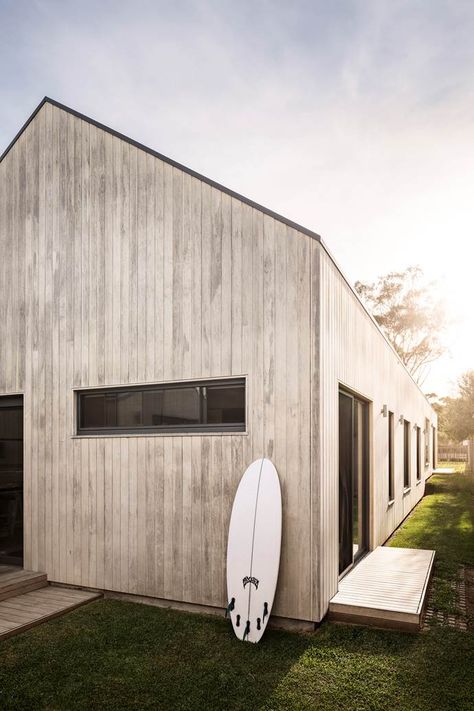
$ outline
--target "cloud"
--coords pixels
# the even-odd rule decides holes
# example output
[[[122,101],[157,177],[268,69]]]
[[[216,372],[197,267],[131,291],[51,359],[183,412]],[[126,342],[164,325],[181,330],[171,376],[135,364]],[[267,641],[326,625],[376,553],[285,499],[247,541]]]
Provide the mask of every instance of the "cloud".
[[[366,278],[414,263],[422,264],[429,277],[443,278],[453,310],[462,310],[469,300],[470,268],[465,256],[470,247],[474,224],[472,160],[473,134],[474,6],[469,2],[446,3],[439,0],[338,0],[234,2],[211,0],[188,2],[144,1],[0,0],[0,143],[6,145],[45,93],[111,126],[323,234],[351,279]],[[463,358],[449,364],[453,373]],[[459,354],[470,345],[465,342],[458,347]],[[448,275],[458,274],[454,287]]]

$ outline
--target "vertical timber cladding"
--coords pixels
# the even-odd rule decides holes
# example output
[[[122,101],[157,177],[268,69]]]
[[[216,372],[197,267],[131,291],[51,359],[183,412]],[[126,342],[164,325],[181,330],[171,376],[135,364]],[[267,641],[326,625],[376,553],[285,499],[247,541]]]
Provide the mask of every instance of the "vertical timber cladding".
[[[274,461],[280,476],[283,495],[283,546],[275,615],[312,620],[316,595],[311,588],[314,573],[311,549],[310,424],[315,371],[311,359],[314,335],[311,295],[316,277],[311,271],[316,242],[272,217],[46,101],[0,164],[2,283],[8,298],[2,298],[0,392],[25,392],[25,567],[47,572],[50,580],[217,606],[226,604],[225,577],[226,536],[233,496],[242,473],[252,460],[265,454]],[[75,438],[74,388],[233,375],[247,376],[247,434],[226,435],[93,437]]]
[[[423,468],[420,483],[416,483],[416,424],[423,429],[426,418],[436,425],[436,414],[423,394],[414,382],[321,245],[315,245],[320,253],[320,406],[321,427],[320,456],[320,495],[319,516],[320,530],[314,539],[319,541],[320,581],[320,616],[325,614],[329,601],[338,590],[338,574],[338,394],[340,385],[370,401],[369,429],[370,433],[370,500],[369,507],[371,548],[383,544],[423,495],[425,478],[432,470]],[[404,493],[403,476],[403,426],[400,422],[400,416],[411,422],[411,487]],[[394,501],[389,505],[389,476],[388,417],[383,417],[383,405],[394,414]]]

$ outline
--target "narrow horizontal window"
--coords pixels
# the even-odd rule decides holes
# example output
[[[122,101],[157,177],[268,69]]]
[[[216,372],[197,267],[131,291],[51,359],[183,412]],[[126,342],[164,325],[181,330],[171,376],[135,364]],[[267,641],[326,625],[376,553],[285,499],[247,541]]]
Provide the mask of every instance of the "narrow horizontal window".
[[[231,431],[240,432],[245,430],[245,379],[233,379],[176,383],[161,385],[118,387],[77,392],[77,434],[117,434],[165,432],[220,432]]]

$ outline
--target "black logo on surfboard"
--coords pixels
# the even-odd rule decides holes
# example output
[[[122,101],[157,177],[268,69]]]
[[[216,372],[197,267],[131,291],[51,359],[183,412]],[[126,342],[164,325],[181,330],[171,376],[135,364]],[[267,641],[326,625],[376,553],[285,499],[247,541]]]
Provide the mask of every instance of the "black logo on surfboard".
[[[253,584],[254,584],[256,589],[258,589],[259,581],[256,577],[245,576],[243,579],[243,587],[245,588],[248,583]]]

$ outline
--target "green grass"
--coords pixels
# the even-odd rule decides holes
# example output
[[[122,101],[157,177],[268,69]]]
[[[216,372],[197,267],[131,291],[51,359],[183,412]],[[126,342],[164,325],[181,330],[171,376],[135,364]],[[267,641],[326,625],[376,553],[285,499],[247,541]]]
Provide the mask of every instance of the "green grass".
[[[271,711],[275,710],[408,711],[470,711],[474,710],[474,635],[438,626],[420,634],[407,634],[324,623],[315,634],[306,635],[268,630],[259,646],[237,642],[226,619],[194,615],[128,603],[109,600],[96,602],[24,634],[0,644],[0,710],[48,710],[109,709],[220,710]],[[394,537],[393,544],[438,548],[443,578],[447,580],[454,563],[471,561],[468,518],[472,527],[472,481],[459,474],[449,477],[433,476],[425,499]]]
[[[453,474],[434,475],[427,483],[425,497],[390,540],[390,546],[435,549],[436,554],[430,601],[435,608],[450,613],[458,613],[455,589],[451,583],[456,580],[461,565],[474,566],[474,476],[465,474],[463,465],[446,463],[446,466],[453,466],[457,471]]]
[[[0,709],[178,709],[229,710],[312,709],[431,711],[445,709],[464,711],[473,708],[474,690],[473,674],[474,648],[472,635],[441,628],[417,635],[325,624],[314,635],[300,635],[270,630],[259,645],[243,644],[235,639],[227,622],[221,618],[204,617],[116,601],[99,601],[2,644],[0,652]]]

